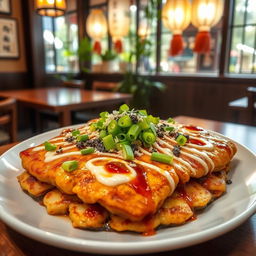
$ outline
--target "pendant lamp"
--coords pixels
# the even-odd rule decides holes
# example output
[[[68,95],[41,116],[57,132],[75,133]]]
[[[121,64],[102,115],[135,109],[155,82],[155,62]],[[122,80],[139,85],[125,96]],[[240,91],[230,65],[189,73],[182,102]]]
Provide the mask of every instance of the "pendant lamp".
[[[109,0],[108,3],[108,18],[109,32],[113,39],[114,45],[114,49],[115,49],[117,53],[121,53],[123,50],[122,38],[128,35],[129,31],[130,21],[129,11],[130,5],[130,1],[128,0]]]
[[[191,14],[191,5],[189,0],[167,0],[166,4],[163,6],[162,13],[162,17],[163,23],[168,29],[172,31],[173,35],[171,42],[169,53],[170,56],[175,56],[181,54],[183,51],[183,42],[182,35],[183,31],[187,28],[190,22]]]
[[[101,46],[100,40],[106,36],[107,32],[107,21],[103,12],[101,9],[96,9],[92,10],[88,17],[86,21],[86,30],[88,34],[94,41],[93,51],[98,54],[101,54],[102,47]]]
[[[66,0],[35,0],[35,9],[38,14],[42,16],[46,16],[55,17],[62,16],[65,14],[66,8]]]
[[[212,27],[218,23],[222,16],[223,12],[223,0],[193,0],[192,5],[192,13],[191,20],[193,25],[198,28],[198,32],[196,37],[194,51],[198,53],[206,53],[210,51],[210,44],[211,38],[210,31],[211,27]]]

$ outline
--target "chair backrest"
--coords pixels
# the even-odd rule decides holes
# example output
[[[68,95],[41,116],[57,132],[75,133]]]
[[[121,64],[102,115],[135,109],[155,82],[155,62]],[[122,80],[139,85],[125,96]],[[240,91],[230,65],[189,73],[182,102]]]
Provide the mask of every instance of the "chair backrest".
[[[248,109],[250,117],[248,118],[250,118],[249,122],[253,125],[255,120],[254,120],[256,113],[256,87],[248,87],[247,90],[247,94],[246,92],[248,99]]]
[[[94,81],[92,87],[93,90],[97,90],[112,91],[117,88],[118,84],[119,83],[110,82]]]
[[[2,98],[4,99],[0,99],[0,125],[1,127],[5,127],[9,128],[7,130],[9,134],[10,140],[10,142],[14,142],[17,141],[17,117],[16,104],[16,100],[12,98]]]

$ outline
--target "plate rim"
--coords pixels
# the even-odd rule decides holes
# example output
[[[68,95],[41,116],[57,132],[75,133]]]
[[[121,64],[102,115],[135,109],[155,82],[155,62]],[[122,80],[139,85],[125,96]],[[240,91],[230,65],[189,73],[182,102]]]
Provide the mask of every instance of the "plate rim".
[[[216,226],[177,238],[165,238],[153,240],[149,240],[145,239],[145,241],[131,242],[100,241],[77,238],[67,237],[63,235],[41,230],[40,228],[30,225],[11,215],[0,205],[0,219],[14,230],[30,238],[56,247],[83,252],[111,254],[138,254],[159,252],[183,248],[204,242],[224,234],[232,230],[240,225],[256,212],[256,197],[250,204],[247,209],[235,217]],[[84,124],[79,124],[70,126],[59,128],[36,135],[15,145],[0,156],[0,161],[10,152],[23,144],[26,144],[34,141],[34,140],[52,133],[60,131],[67,128],[76,128]],[[256,155],[252,150],[236,141],[217,132],[208,130],[209,131],[232,141],[255,157]]]

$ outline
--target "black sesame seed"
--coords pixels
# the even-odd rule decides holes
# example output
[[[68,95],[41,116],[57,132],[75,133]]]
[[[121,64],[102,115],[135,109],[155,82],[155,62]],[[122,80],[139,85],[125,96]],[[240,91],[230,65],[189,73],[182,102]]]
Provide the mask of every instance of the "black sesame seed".
[[[138,123],[138,119],[137,115],[134,114],[130,114],[130,117],[133,123]]]
[[[61,146],[60,145],[59,149],[56,150],[56,153],[59,154],[63,152],[63,150]]]
[[[172,151],[175,156],[178,157],[180,156],[180,152],[181,148],[179,145],[175,145]]]
[[[69,136],[71,137],[68,137],[64,140],[67,142],[72,142],[76,139],[75,138],[74,136]]]
[[[232,185],[232,180],[228,179],[226,182],[226,184],[230,185],[231,183]]]

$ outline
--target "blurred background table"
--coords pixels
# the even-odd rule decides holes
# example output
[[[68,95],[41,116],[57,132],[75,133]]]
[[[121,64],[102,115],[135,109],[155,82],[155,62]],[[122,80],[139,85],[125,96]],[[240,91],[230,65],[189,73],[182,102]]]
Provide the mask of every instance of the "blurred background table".
[[[71,125],[71,112],[73,111],[84,110],[97,107],[113,105],[118,104],[127,103],[131,100],[132,96],[128,94],[117,93],[115,92],[91,91],[82,89],[74,88],[61,88],[43,88],[37,89],[15,90],[1,91],[0,96],[14,98],[19,102],[34,109],[42,111],[43,110],[47,110],[59,114],[59,126],[62,127],[66,126]]]
[[[182,249],[154,254],[154,255],[165,256],[182,256],[186,255],[209,256],[223,255],[240,256],[249,256],[256,255],[256,216],[255,214],[234,230],[219,237],[198,245],[192,246]],[[33,255],[41,256],[49,255],[60,256],[65,256],[92,255],[90,254],[80,253],[67,250],[61,249],[38,242],[28,238],[18,233],[4,224],[4,223],[0,221],[0,256],[35,256]],[[214,121],[183,116],[179,116],[174,119],[185,124],[196,124],[202,127],[219,132],[243,144],[249,148],[256,154],[256,143],[255,141],[256,127],[227,123],[218,122]],[[16,144],[10,144],[5,146],[0,147],[0,155],[10,148]]]

